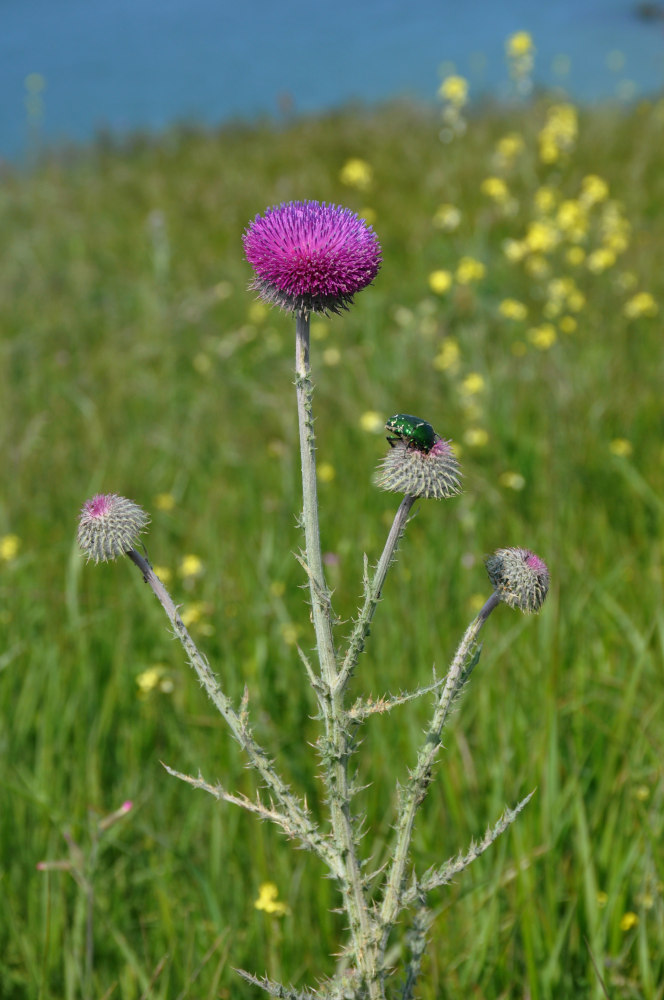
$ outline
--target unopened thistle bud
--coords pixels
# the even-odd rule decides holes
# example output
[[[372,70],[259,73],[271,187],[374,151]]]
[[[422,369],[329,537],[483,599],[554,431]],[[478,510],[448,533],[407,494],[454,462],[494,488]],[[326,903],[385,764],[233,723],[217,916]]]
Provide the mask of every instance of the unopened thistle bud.
[[[440,499],[452,497],[460,492],[460,469],[450,442],[437,437],[435,443],[426,451],[422,450],[405,440],[400,439],[393,441],[390,451],[380,464],[374,480],[378,487],[387,491],[399,493],[417,498],[427,498]]]
[[[262,300],[293,312],[338,313],[352,303],[354,294],[370,284],[377,275],[382,260],[380,244],[372,228],[349,209],[314,201],[295,201],[267,209],[263,216],[257,215],[243,236],[245,254],[256,275],[250,287],[257,290]]]
[[[113,560],[134,548],[138,538],[149,522],[149,517],[143,509],[132,501],[114,494],[98,494],[84,504],[81,510],[77,537],[80,548],[86,556],[96,562]]]
[[[497,596],[505,603],[526,613],[534,613],[539,611],[547,595],[549,584],[549,571],[544,561],[531,551],[523,548],[507,548],[498,550],[485,561],[488,574]]]

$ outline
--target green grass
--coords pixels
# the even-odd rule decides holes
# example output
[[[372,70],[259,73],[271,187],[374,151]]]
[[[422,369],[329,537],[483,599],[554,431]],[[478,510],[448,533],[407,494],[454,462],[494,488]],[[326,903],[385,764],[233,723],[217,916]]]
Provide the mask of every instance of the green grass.
[[[0,277],[1,534],[21,538],[18,558],[0,564],[0,894],[0,997],[58,1000],[83,997],[84,899],[71,874],[35,871],[37,861],[66,858],[65,829],[87,846],[90,822],[132,798],[136,808],[105,835],[95,877],[93,997],[254,997],[231,970],[236,966],[306,985],[331,972],[343,932],[336,894],[314,858],[294,850],[277,832],[167,776],[160,761],[252,795],[255,782],[189,670],[158,605],[129,562],[86,567],[75,550],[76,511],[95,490],[118,491],[153,512],[148,548],[152,563],[172,568],[175,600],[207,605],[193,630],[231,697],[248,687],[256,730],[294,786],[319,810],[312,699],[286,626],[293,624],[305,649],[314,642],[295,552],[299,498],[291,319],[253,311],[240,235],[248,221],[266,206],[294,198],[315,198],[372,210],[385,255],[382,273],[346,316],[327,321],[313,349],[319,455],[337,474],[319,488],[324,549],[339,558],[330,571],[336,610],[347,622],[359,604],[363,550],[376,559],[398,500],[371,487],[371,475],[386,443],[359,427],[365,411],[419,413],[462,446],[465,495],[445,503],[421,502],[390,577],[355,688],[374,695],[416,686],[444,668],[488,583],[480,560],[497,546],[524,544],[549,563],[553,587],[539,619],[500,608],[487,624],[482,660],[447,737],[439,771],[417,826],[415,849],[421,869],[454,855],[530,789],[538,793],[507,835],[434,903],[439,909],[421,991],[423,999],[602,997],[591,953],[613,998],[662,998],[664,975],[662,498],[664,494],[662,317],[626,320],[622,307],[633,292],[647,289],[664,307],[664,176],[661,104],[581,113],[578,145],[566,161],[547,168],[536,159],[545,106],[477,112],[465,136],[443,146],[436,117],[407,106],[341,113],[284,126],[230,127],[214,135],[193,130],[48,158],[28,175],[5,174],[0,189],[0,216],[5,246]],[[576,332],[539,351],[526,338],[546,302],[547,280],[530,277],[503,256],[502,241],[526,231],[536,186],[547,182],[572,199],[589,172],[604,176],[632,224],[631,244],[615,266],[599,276],[564,265],[562,248],[551,255],[551,277],[572,273],[586,297]],[[388,857],[396,780],[413,760],[429,708],[418,702],[368,724],[358,764],[374,863]],[[519,131],[527,148],[506,178],[519,206],[507,219],[479,192],[498,137]],[[486,263],[483,281],[433,296],[427,276],[469,254]],[[138,698],[136,677],[157,662],[171,671],[174,693]],[[353,155],[371,163],[375,183],[366,194],[342,186],[337,174]],[[260,883],[273,880],[293,913],[278,920],[253,909]],[[516,325],[500,317],[497,304],[508,295],[529,304],[531,321]],[[453,234],[440,231],[431,219],[443,201],[459,206],[463,222]],[[189,552],[202,557],[206,572],[187,589],[176,567]],[[442,372],[433,364],[447,336],[460,345],[459,368]],[[486,386],[473,413],[461,387],[469,372],[482,374]],[[484,448],[464,444],[469,428],[488,432]],[[502,485],[505,471],[524,476],[521,491]],[[611,441],[628,439],[632,456],[612,455]],[[161,512],[153,498],[168,491],[175,509]],[[630,930],[620,923],[629,911],[639,918]]]

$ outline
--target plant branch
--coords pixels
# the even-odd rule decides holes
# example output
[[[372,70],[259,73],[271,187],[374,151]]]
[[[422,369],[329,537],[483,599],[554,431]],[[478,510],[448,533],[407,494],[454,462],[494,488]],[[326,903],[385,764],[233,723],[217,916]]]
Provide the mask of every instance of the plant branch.
[[[290,791],[277,772],[265,751],[256,741],[246,722],[246,711],[239,715],[234,709],[230,700],[223,692],[205,657],[201,654],[186,628],[170,595],[145,558],[133,548],[126,554],[138,567],[168,616],[176,635],[186,652],[190,663],[211,700],[229,727],[233,736],[248,756],[250,762],[273,794],[302,841],[319,845],[315,852],[329,865],[328,850],[323,851],[322,845],[325,841],[319,829],[311,820],[306,809]],[[334,865],[331,869],[335,876],[340,877],[343,871],[339,854],[335,852]]]
[[[371,624],[389,568],[395,556],[398,545],[407,524],[410,512],[416,498],[411,496],[405,496],[397,511],[382,554],[376,567],[373,577],[370,581],[365,569],[364,603],[353,628],[348,647],[337,681],[337,687],[343,691],[351,677],[370,631]]]
[[[165,764],[162,764],[167,772],[195,788],[205,791],[218,800],[236,805],[256,815],[262,820],[268,820],[281,827],[289,838],[299,839],[303,846],[310,850],[322,859],[330,870],[339,877],[342,871],[338,854],[327,840],[321,836],[314,824],[310,821],[311,830],[307,836],[300,827],[294,827],[291,818],[287,815],[263,804],[258,795],[255,802],[242,794],[234,794],[227,791],[221,784],[211,785],[201,777],[196,778],[178,771]]]
[[[458,648],[445,680],[445,685],[434,711],[424,744],[419,752],[416,765],[401,796],[398,812],[393,860],[389,872],[380,913],[380,955],[384,954],[390,934],[403,903],[404,882],[415,817],[418,809],[424,799],[431,780],[432,768],[439,750],[442,732],[452,705],[469,674],[468,664],[474,665],[473,656],[478,635],[486,619],[497,603],[490,598],[474,621],[469,625]]]

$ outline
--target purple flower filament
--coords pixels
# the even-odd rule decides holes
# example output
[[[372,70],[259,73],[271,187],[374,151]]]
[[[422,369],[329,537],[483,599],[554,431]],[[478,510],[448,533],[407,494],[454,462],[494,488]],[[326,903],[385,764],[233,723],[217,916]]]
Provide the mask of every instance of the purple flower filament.
[[[264,300],[290,311],[339,312],[351,305],[354,294],[370,284],[377,275],[381,262],[381,249],[377,236],[368,225],[349,209],[314,201],[289,202],[266,210],[263,216],[257,215],[245,233],[243,239],[246,257],[257,276],[252,284]]]

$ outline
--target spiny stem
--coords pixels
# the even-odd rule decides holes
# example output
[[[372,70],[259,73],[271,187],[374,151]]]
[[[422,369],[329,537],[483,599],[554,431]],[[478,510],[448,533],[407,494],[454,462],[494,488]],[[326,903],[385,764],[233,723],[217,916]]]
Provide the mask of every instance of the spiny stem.
[[[301,311],[296,314],[296,386],[302,472],[304,533],[313,619],[322,679],[327,689],[327,697],[322,699],[327,744],[325,776],[328,792],[334,841],[343,858],[344,872],[341,888],[349,921],[355,960],[364,979],[370,1000],[380,1000],[382,992],[378,977],[376,935],[365,894],[352,823],[348,774],[349,738],[342,688],[337,685],[338,671],[332,629],[332,609],[322,564],[316,482],[315,439],[313,417],[313,390],[309,363],[310,331],[309,313]]]
[[[424,744],[419,752],[416,765],[403,792],[398,813],[394,854],[385,889],[380,915],[381,939],[379,951],[384,956],[390,934],[401,908],[405,876],[416,813],[425,796],[431,777],[431,770],[439,749],[441,734],[453,702],[463,682],[465,666],[472,651],[479,633],[488,616],[499,601],[492,595],[473,622],[468,626],[449,669],[444,687],[433,714]]]
[[[341,878],[344,872],[339,851],[329,844],[298,801],[280,777],[266,753],[254,738],[243,719],[234,709],[230,700],[223,692],[205,657],[201,654],[187,630],[169,593],[154,572],[148,561],[133,548],[126,553],[139,569],[166,613],[180,642],[209,697],[229,727],[234,737],[246,753],[253,766],[270,789],[288,817],[301,840],[322,859],[336,877]]]
[[[397,511],[382,554],[378,563],[372,580],[365,585],[364,604],[353,629],[348,648],[337,682],[338,689],[343,690],[347,685],[363,649],[382,590],[388,570],[394,558],[401,537],[405,529],[411,509],[416,498],[406,495],[402,501]]]

